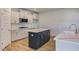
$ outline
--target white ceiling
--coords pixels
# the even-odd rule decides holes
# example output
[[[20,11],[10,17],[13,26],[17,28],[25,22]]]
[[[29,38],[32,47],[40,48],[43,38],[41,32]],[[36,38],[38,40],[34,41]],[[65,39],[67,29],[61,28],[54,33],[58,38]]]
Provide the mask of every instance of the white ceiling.
[[[58,9],[59,8],[27,8],[30,10],[41,13],[41,12],[45,12]]]

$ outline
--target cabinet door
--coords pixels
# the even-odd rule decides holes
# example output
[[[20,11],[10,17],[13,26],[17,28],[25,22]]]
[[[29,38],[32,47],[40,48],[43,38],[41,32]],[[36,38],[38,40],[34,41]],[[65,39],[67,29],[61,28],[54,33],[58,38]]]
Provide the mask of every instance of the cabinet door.
[[[23,34],[22,31],[18,30],[20,31],[15,32],[17,33],[16,36],[17,41],[18,39],[22,39],[23,38]]]
[[[11,15],[11,9],[9,8],[2,8],[0,9],[1,19],[0,17],[1,25],[1,48],[4,49],[7,45],[11,43],[11,33],[10,28],[11,30],[11,23],[10,25],[11,21],[11,17],[10,19]]]
[[[40,46],[40,41],[39,34],[38,33],[30,32],[29,33],[29,47],[33,48],[34,49],[38,49]]]
[[[17,32],[17,36],[16,34],[17,39],[20,39],[25,38],[24,31],[20,30],[18,31]]]
[[[15,23],[19,23],[19,12],[14,10],[12,10],[11,13],[11,19],[12,21],[10,22]]]
[[[12,34],[12,40],[10,41],[14,41],[18,39],[16,37],[17,35],[17,31],[12,31],[11,36]]]
[[[25,16],[25,11],[24,10],[20,10],[20,18],[24,18]]]
[[[24,32],[24,36],[27,37],[28,37],[28,30],[25,30]]]
[[[37,16],[39,15],[34,13],[33,16],[34,19],[38,19],[39,17]]]
[[[33,22],[33,16],[29,11],[28,16],[28,22],[31,23]]]

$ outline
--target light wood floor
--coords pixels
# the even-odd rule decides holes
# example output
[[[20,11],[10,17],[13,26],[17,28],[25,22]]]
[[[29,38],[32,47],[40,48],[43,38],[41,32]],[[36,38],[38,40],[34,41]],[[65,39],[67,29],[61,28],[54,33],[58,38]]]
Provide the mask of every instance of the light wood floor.
[[[24,38],[26,39],[23,39],[13,42],[4,49],[4,51],[35,51],[34,49],[28,47],[28,38]],[[55,51],[55,42],[52,37],[51,38],[48,42],[38,49],[36,51]]]

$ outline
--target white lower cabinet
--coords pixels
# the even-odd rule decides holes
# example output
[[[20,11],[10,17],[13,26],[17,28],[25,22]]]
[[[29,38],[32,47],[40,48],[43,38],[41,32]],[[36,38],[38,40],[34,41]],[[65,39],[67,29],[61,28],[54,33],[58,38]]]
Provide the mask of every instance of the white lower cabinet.
[[[23,31],[18,31],[16,37],[17,39],[21,39],[25,37],[24,36],[23,33],[24,35]]]
[[[11,41],[13,41],[17,40],[16,37],[16,33],[17,35],[16,31],[12,31],[11,34],[11,38],[12,36]]]
[[[24,38],[28,37],[28,31],[26,30],[20,30],[16,31],[12,31],[12,41],[18,40]]]

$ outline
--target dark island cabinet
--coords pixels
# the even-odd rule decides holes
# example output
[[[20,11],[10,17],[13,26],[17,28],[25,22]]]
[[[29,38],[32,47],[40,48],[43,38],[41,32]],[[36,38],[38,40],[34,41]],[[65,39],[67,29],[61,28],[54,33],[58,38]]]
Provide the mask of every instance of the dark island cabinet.
[[[36,32],[29,32],[29,47],[35,49],[37,49],[44,45],[44,44],[50,40],[50,30],[44,30],[46,31]]]

